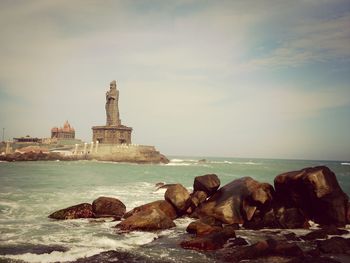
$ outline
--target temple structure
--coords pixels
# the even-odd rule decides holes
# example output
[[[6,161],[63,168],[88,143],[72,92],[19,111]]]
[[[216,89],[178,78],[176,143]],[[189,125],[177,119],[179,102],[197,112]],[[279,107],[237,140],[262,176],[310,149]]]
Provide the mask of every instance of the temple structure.
[[[119,98],[119,92],[117,88],[116,82],[115,80],[110,83],[110,89],[106,93],[106,103],[105,107],[106,111],[106,126],[92,126],[93,134],[93,142],[98,142],[104,144],[131,144],[131,138],[132,128],[122,125],[121,123],[118,104]]]
[[[70,125],[68,121],[67,120],[64,124],[64,126],[59,128],[57,127],[53,127],[51,130],[51,138],[64,139],[75,139],[75,129]]]

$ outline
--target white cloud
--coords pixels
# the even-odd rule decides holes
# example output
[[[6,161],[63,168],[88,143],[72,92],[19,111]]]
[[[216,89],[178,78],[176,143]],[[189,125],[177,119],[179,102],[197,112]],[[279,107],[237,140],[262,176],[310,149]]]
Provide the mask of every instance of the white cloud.
[[[269,53],[259,58],[255,58],[243,65],[243,68],[248,69],[253,69],[263,67],[278,67],[282,66],[287,67],[295,67],[309,63],[329,61],[330,60],[341,60],[349,62],[350,58],[349,53],[350,55],[350,13],[347,13],[341,16],[333,18],[313,19],[307,18],[298,22],[292,29],[291,27],[287,28],[289,37],[281,40],[278,46]]]

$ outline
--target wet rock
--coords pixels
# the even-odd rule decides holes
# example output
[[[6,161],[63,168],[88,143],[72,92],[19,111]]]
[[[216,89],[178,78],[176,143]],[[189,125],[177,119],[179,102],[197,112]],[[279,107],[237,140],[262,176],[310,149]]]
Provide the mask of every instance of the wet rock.
[[[342,190],[339,185],[335,175],[327,166],[319,166],[312,168],[306,168],[299,171],[288,172],[277,176],[274,181],[277,199],[287,208],[293,207],[300,208],[306,217],[321,225],[328,225],[333,224],[339,226],[344,226],[347,220],[348,202],[348,197]]]
[[[220,185],[220,181],[217,175],[215,174],[206,174],[208,175],[199,176],[195,177],[194,184],[193,183],[194,192],[197,191],[202,191],[206,192],[208,196],[210,196],[214,194],[219,187]]]
[[[261,183],[249,177],[245,177],[233,181],[221,188],[195,211],[199,217],[207,216],[211,216],[216,218],[224,223],[231,224],[243,224],[243,223],[251,220],[257,209],[261,211],[269,211],[273,197],[273,187],[266,183]]]
[[[189,233],[194,234],[198,236],[202,236],[215,232],[221,231],[222,229],[222,225],[216,224],[207,220],[198,220],[189,224],[186,230]]]
[[[126,211],[126,206],[119,200],[115,198],[107,197],[99,197],[99,198],[93,201],[92,206],[93,212],[95,217],[112,217],[119,218],[119,219],[123,216]]]
[[[191,200],[193,207],[197,207],[206,200],[208,196],[206,192],[202,191],[195,191],[195,192],[191,194]]]
[[[327,233],[325,234],[332,235],[341,235],[348,234],[349,232],[349,231],[344,229],[340,229],[333,225],[329,225],[331,226],[323,226],[322,229],[323,230]]]
[[[94,217],[92,207],[92,205],[87,203],[84,203],[80,204],[63,209],[57,211],[49,215],[49,218],[61,220],[71,219],[86,218],[92,218]]]
[[[134,214],[123,221],[116,226],[118,228],[125,231],[134,231],[132,230],[149,231],[160,230],[175,227],[174,222],[163,212],[159,209],[155,208],[156,209],[145,210]]]
[[[165,183],[163,182],[159,182],[154,185],[156,186],[154,187],[159,188],[165,185]]]
[[[203,250],[207,251],[210,250],[214,250],[222,248],[227,241],[228,239],[236,237],[235,236],[235,232],[233,228],[231,227],[225,227],[220,231],[211,233],[200,237],[196,237],[190,240],[184,241],[180,243],[181,247],[185,249]]]
[[[304,235],[300,237],[304,240],[307,240],[324,239],[328,237],[328,235],[341,235],[349,233],[349,231],[343,229],[339,229],[335,226],[334,225],[330,226],[324,226],[323,228],[315,230],[305,235]]]
[[[184,214],[191,204],[191,200],[190,195],[187,189],[180,184],[175,184],[177,185],[170,186],[165,193],[164,198],[165,196],[165,200],[172,204],[176,209],[179,215],[180,215]]]
[[[292,229],[299,228],[309,228],[309,224],[307,219],[301,210],[302,209],[296,208],[290,208],[280,207],[275,213],[278,226],[282,228]]]
[[[325,240],[318,240],[317,242],[317,246],[319,250],[323,253],[332,254],[344,254],[346,253],[350,255],[350,241],[349,237],[348,239],[340,237],[332,237],[332,238]]]
[[[312,256],[305,256],[303,257],[299,257],[293,258],[288,261],[288,263],[340,263],[340,261],[338,261],[329,257],[324,257],[316,256],[318,257]]]
[[[177,185],[175,184],[164,184],[160,186],[156,189],[158,190],[159,189],[169,189],[167,188]]]
[[[239,246],[243,246],[248,245],[248,243],[244,238],[238,237],[234,239],[229,241],[229,247]]]
[[[277,256],[286,257],[302,257],[303,253],[299,246],[294,243],[290,243],[283,241],[277,241],[273,239],[267,239],[269,240],[264,240],[256,243],[252,245],[243,247],[236,248],[224,253],[223,260],[231,262],[239,262],[242,260],[246,260],[259,259],[263,257]],[[271,262],[270,260],[266,262]]]
[[[286,239],[288,241],[299,241],[302,240],[298,237],[297,236],[295,233],[291,232],[289,233],[287,233],[283,235]]]
[[[158,209],[165,213],[169,218],[173,220],[177,218],[176,210],[175,209],[168,201],[164,200],[159,200],[146,204],[142,205],[133,209],[125,214],[124,213],[124,218],[127,218],[138,212],[142,211],[146,211],[156,209]]]
[[[249,229],[260,229],[265,227],[274,228],[280,227],[276,220],[275,215],[274,209],[270,209],[269,211],[261,211],[257,209],[254,214],[251,220],[249,221],[245,221],[243,225],[244,228]]]
[[[320,229],[313,231],[305,235],[299,237],[302,238],[300,239],[307,240],[324,239],[328,237],[327,233],[323,229]]]

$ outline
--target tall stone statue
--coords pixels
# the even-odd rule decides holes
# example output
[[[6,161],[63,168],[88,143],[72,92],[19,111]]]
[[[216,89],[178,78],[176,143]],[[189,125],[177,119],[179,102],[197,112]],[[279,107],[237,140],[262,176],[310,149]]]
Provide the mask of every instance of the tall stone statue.
[[[120,126],[121,122],[119,114],[118,102],[119,98],[119,92],[117,89],[116,82],[114,79],[110,84],[110,90],[106,92],[106,101],[105,110],[106,108],[107,121],[106,126]]]

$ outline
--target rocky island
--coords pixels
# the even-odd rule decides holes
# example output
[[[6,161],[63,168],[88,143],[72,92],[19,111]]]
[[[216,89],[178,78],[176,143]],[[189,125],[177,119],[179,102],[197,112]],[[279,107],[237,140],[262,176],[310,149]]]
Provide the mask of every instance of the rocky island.
[[[72,145],[64,145],[60,148],[65,151],[60,151],[56,149],[50,150],[37,148],[35,151],[22,151],[19,149],[15,152],[10,152],[10,142],[5,147],[4,154],[0,155],[0,161],[27,161],[50,160],[60,160],[64,161],[83,160],[90,160],[137,163],[167,163],[170,161],[153,146],[145,145],[132,144],[132,128],[121,124],[119,109],[119,93],[115,79],[110,84],[110,88],[106,93],[106,102],[105,106],[106,114],[106,125],[92,127],[93,134],[91,143],[83,143]]]

